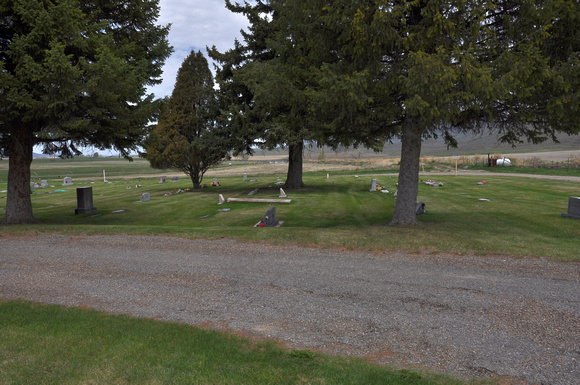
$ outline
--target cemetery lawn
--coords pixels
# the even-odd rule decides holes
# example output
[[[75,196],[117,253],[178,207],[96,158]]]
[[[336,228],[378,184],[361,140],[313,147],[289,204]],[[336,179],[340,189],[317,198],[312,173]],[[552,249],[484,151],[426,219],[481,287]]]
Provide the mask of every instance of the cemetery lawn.
[[[360,359],[333,357],[305,350],[291,351],[278,346],[273,341],[253,342],[233,335],[200,329],[189,325],[112,315],[87,309],[40,305],[21,301],[0,301],[0,384],[159,384],[407,384],[459,384],[463,382],[447,377],[379,366]]]
[[[274,184],[285,179],[285,174],[248,175],[247,182],[234,170],[227,176],[218,176],[222,187],[211,187],[211,172],[203,181],[208,187],[198,191],[184,191],[192,186],[188,178],[181,174],[179,182],[159,184],[159,175],[170,175],[158,170],[147,169],[144,159],[134,162],[103,160],[92,160],[97,165],[90,167],[91,160],[78,161],[78,166],[85,171],[71,171],[77,163],[53,163],[43,160],[33,173],[34,180],[47,179],[49,187],[35,190],[32,200],[34,215],[42,224],[2,227],[2,233],[8,235],[30,235],[43,233],[171,235],[188,238],[232,238],[240,241],[352,250],[379,253],[401,250],[410,253],[446,253],[464,255],[527,257],[543,257],[558,261],[579,261],[578,244],[580,233],[580,221],[560,217],[568,208],[568,197],[579,195],[578,182],[527,178],[505,175],[477,176],[423,176],[443,183],[442,188],[419,184],[419,200],[426,202],[426,214],[418,217],[421,225],[413,227],[386,227],[394,212],[397,173],[392,170],[375,171],[375,176],[365,169],[356,175],[352,172],[332,172],[327,180],[327,172],[305,173],[304,180],[307,187],[297,191],[286,191],[291,204],[247,203],[226,203],[218,206],[219,193],[226,198],[260,198],[279,199],[279,187]],[[91,214],[75,215],[77,206],[76,187],[92,186],[96,216]],[[254,228],[271,205],[276,206],[276,217],[285,223],[280,228]],[[373,178],[390,193],[368,192]],[[62,186],[62,177],[72,175],[74,186]],[[0,193],[0,217],[4,211],[6,193]],[[144,192],[150,193],[150,202],[138,202]],[[102,169],[107,166],[107,178],[110,183],[103,183]],[[6,179],[0,179],[0,191],[6,190]],[[259,189],[258,194],[248,197],[248,192]],[[487,181],[485,185],[477,185],[483,180]],[[222,173],[228,166],[219,169]],[[217,211],[226,208],[230,211]]]

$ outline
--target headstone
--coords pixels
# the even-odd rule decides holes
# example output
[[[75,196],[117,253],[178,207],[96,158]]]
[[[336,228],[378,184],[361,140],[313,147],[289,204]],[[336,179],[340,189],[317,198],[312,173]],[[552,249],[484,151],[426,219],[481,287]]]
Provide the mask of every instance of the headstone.
[[[180,180],[178,176],[174,176],[174,178],[173,176],[171,182],[179,182],[179,180]]]
[[[252,190],[249,194],[248,192],[248,196],[251,196],[257,193],[258,191],[258,189],[254,189],[256,190]]]
[[[70,177],[65,177],[63,180],[63,184],[61,185],[65,186],[69,186],[73,185],[72,180],[72,178]]]
[[[146,202],[150,200],[150,193],[146,192],[147,193],[143,193],[140,199],[140,202]]]
[[[264,227],[273,227],[277,226],[279,221],[276,218],[276,208],[277,207],[273,206],[268,209],[266,213],[263,217],[261,223],[264,224]]]
[[[49,186],[48,185],[47,180],[41,180],[40,186],[41,188],[45,188]]]
[[[75,211],[75,215],[82,214],[89,214],[94,213],[98,210],[93,204],[93,194],[92,187],[81,187],[77,189],[77,203],[78,207]]]
[[[423,202],[417,202],[416,205],[416,215],[421,215],[425,214],[425,203]]]
[[[580,197],[569,197],[568,209],[567,213],[561,213],[562,217],[572,218],[573,219],[580,219]]]
[[[368,190],[371,191],[377,191],[377,183],[376,179],[372,179],[371,186],[372,187]]]
[[[220,205],[226,202],[225,201],[225,200],[222,194],[219,194],[219,202],[218,204]]]
[[[247,173],[244,173],[243,176],[243,181],[247,181]]]
[[[164,183],[166,183],[166,176],[161,176],[159,182],[158,182],[159,184]]]
[[[280,188],[280,196],[278,197],[283,198],[287,197],[286,196],[286,194],[282,188]]]

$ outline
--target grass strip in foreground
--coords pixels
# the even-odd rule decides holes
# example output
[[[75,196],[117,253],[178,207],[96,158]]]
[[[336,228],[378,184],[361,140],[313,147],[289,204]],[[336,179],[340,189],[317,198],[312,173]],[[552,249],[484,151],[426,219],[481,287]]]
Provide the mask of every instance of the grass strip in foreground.
[[[188,325],[115,315],[79,308],[68,308],[12,300],[0,302],[0,383],[6,384],[235,384],[460,384],[460,381],[439,375],[425,374],[379,366],[360,359],[333,357],[302,350],[289,351],[279,347],[273,342],[254,342],[228,334],[204,330]]]

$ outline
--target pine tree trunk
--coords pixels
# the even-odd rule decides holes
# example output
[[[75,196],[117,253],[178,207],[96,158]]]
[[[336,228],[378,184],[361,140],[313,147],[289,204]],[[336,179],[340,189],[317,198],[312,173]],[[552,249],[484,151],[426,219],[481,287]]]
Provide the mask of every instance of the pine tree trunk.
[[[421,131],[419,125],[411,119],[407,119],[403,125],[402,140],[401,160],[398,183],[398,190],[395,208],[394,215],[389,225],[413,225],[419,223],[416,218],[416,207],[418,192],[420,155],[421,151]]]
[[[303,180],[303,143],[301,142],[297,144],[293,144],[289,146],[289,160],[287,176],[286,181],[283,187],[287,189],[296,189],[305,187]]]
[[[190,175],[190,176],[193,186],[194,189],[201,189],[201,182],[199,176],[199,175],[197,172],[193,171]]]
[[[6,214],[2,223],[7,224],[28,224],[37,222],[33,215],[32,209],[30,189],[30,168],[32,160],[33,144],[33,133],[26,127],[15,127],[10,138],[9,153],[8,188],[6,206]]]

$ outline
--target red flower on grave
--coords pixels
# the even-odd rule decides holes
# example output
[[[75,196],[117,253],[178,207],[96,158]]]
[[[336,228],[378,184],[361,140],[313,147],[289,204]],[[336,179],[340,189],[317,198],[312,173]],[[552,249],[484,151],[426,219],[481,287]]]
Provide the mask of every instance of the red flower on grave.
[[[260,227],[265,227],[265,224],[264,223],[260,223],[259,226]]]

